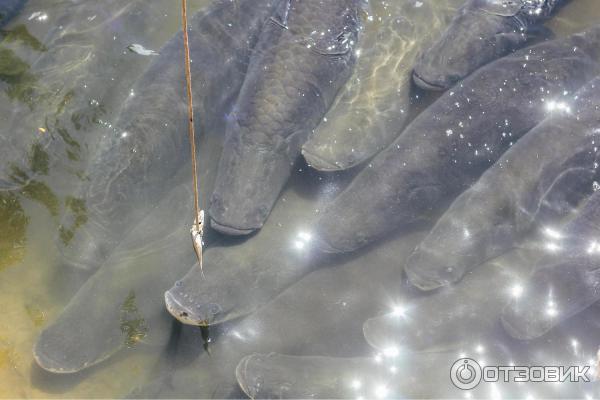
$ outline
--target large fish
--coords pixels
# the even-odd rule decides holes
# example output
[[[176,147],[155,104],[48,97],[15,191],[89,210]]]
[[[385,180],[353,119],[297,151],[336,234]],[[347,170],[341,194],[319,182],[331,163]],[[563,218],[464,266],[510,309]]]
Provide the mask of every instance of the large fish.
[[[221,232],[233,235],[249,234],[262,227],[290,174],[303,144],[332,104],[338,92],[351,75],[356,56],[354,51],[360,27],[361,0],[342,0],[333,2],[318,0],[284,0],[263,29],[251,59],[246,78],[229,119],[227,138],[210,207],[211,226]]]
[[[122,350],[144,344],[161,347],[167,342],[172,319],[165,310],[162,293],[194,263],[195,257],[189,237],[189,226],[192,209],[191,200],[193,195],[190,183],[191,177],[187,168],[173,178],[175,186],[149,214],[140,222],[111,254],[102,267],[86,281],[69,302],[59,317],[53,321],[42,331],[33,351],[37,364],[44,369],[56,373],[73,373],[100,363]],[[203,182],[210,181],[218,160],[214,155],[218,149],[201,141],[207,151],[202,152],[203,161],[200,165],[210,172],[201,175]]]
[[[248,355],[236,367],[236,375],[241,388],[251,399],[287,399],[310,398],[323,399],[380,398],[464,398],[465,394],[481,399],[543,397],[541,398],[591,396],[598,384],[583,383],[594,379],[595,359],[585,359],[581,353],[594,357],[594,341],[590,334],[586,334],[585,342],[561,335],[552,338],[561,348],[537,342],[535,346],[506,346],[502,343],[490,343],[482,352],[476,345],[463,352],[432,352],[386,356],[337,358],[319,355],[295,356],[276,353]],[[568,366],[578,366],[586,375],[578,381],[569,381],[569,374],[564,381],[543,383],[534,379],[514,383],[518,373],[539,373],[539,367],[528,370],[526,366],[551,366],[558,364],[567,371]],[[598,323],[583,323],[579,325],[589,329],[598,329]],[[469,363],[463,376],[459,375],[465,361]],[[575,329],[570,329],[568,333],[575,336],[580,333]],[[472,382],[475,384],[469,389],[462,389]],[[598,312],[587,317],[598,318]],[[550,375],[557,367],[547,369]],[[474,374],[473,380],[469,380],[469,372]],[[537,346],[544,346],[544,351],[537,350]],[[460,387],[460,377],[466,386]],[[577,343],[575,354],[572,343]],[[511,370],[513,365],[522,366]],[[484,381],[482,373],[487,373]]]
[[[41,368],[54,373],[73,373],[95,365],[109,358],[121,350],[143,344],[159,346],[167,342],[171,319],[164,309],[161,296],[157,294],[162,292],[193,263],[194,254],[190,247],[189,230],[184,229],[189,224],[191,189],[189,183],[185,182],[172,190],[156,210],[138,224],[98,271],[88,279],[69,302],[59,317],[48,325],[41,333],[33,351],[35,361]],[[172,227],[168,234],[161,228]]]
[[[175,280],[187,272],[196,259],[189,234],[189,230],[193,215],[191,173],[189,166],[183,166],[171,179],[170,188],[162,199],[121,240],[98,270],[86,281],[69,302],[59,317],[47,325],[41,333],[33,351],[34,357],[39,366],[54,373],[73,373],[97,364],[124,349],[146,344],[161,347],[167,342],[172,319],[164,308],[164,293]],[[222,135],[201,135],[198,139],[198,167],[201,194],[209,192],[214,179],[222,145]],[[211,240],[209,235],[206,239],[209,245]]]
[[[148,398],[240,398],[235,377],[236,364],[245,356],[257,352],[276,352],[302,354],[320,354],[334,357],[375,355],[364,340],[361,327],[365,317],[390,310],[394,307],[387,295],[395,290],[397,281],[402,276],[396,265],[398,259],[404,259],[421,235],[414,235],[409,238],[405,237],[375,251],[365,253],[353,258],[349,258],[337,265],[315,271],[289,287],[247,318],[232,321],[219,327],[209,328],[208,354],[199,354],[191,362],[188,354],[201,351],[202,343],[195,342],[196,349],[186,341],[178,347],[179,355],[167,362],[168,358],[159,362],[158,370],[150,374],[135,392],[135,397]],[[211,264],[205,266],[206,281],[213,279],[215,270],[234,268],[236,266]],[[270,247],[270,242],[254,243],[256,254]],[[254,285],[246,278],[232,275],[231,280],[236,280],[238,284]],[[292,210],[283,211],[290,216],[295,215],[294,201],[284,194]],[[379,266],[368,274],[364,273],[364,264]],[[248,257],[253,257],[251,246],[245,250]],[[256,292],[269,289],[266,287],[256,287]],[[236,292],[232,291],[228,295],[235,298]],[[208,286],[201,286],[199,290],[208,290]]]
[[[457,358],[455,352],[412,355],[404,355],[398,360],[369,357],[357,357],[339,358],[319,355],[301,356],[292,356],[272,352],[268,354],[252,354],[243,358],[236,368],[236,376],[241,389],[250,399],[288,399],[311,398],[323,399],[378,398],[459,398],[461,391],[453,386],[448,376],[449,368]],[[477,391],[473,395],[483,398],[481,392]]]
[[[452,23],[436,44],[423,53],[415,65],[413,76],[416,83],[424,89],[437,90],[445,90],[480,67],[490,62],[526,45],[547,32],[541,25],[557,8],[569,0],[468,0],[458,12]]]
[[[369,16],[363,20],[363,28],[357,52],[357,60],[354,73],[330,109],[302,149],[302,153],[310,167],[323,171],[344,170],[359,165],[387,146],[402,130],[411,112],[410,96],[411,84],[411,72],[417,55],[421,48],[427,47],[447,25],[451,16],[463,0],[430,0],[418,2],[410,0],[398,0],[393,2],[370,1]]]
[[[393,231],[430,218],[444,205],[479,178],[481,174],[498,160],[507,149],[547,115],[547,103],[577,90],[599,72],[599,59],[600,27],[595,27],[586,32],[561,39],[542,43],[520,51],[485,66],[445,94],[413,121],[394,143],[374,158],[370,164],[356,177],[350,186],[333,201],[323,213],[316,227],[318,238],[324,250],[334,252],[346,252],[355,250],[382,237]]]
[[[424,290],[429,290],[458,281],[463,275],[484,262],[505,252],[517,244],[536,226],[553,234],[552,226],[576,207],[583,197],[593,192],[600,155],[597,150],[600,137],[599,127],[600,78],[596,78],[570,97],[559,102],[548,101],[551,116],[534,128],[519,141],[468,190],[459,196],[411,256],[405,268],[411,283]]]
[[[599,245],[597,241],[600,216],[600,193],[596,192],[591,196],[577,216],[556,233],[561,236],[550,239],[548,253],[539,263],[536,270],[523,286],[523,295],[515,299],[505,309],[502,316],[502,324],[510,335],[519,339],[530,339],[542,336],[556,326],[578,314],[600,299],[600,268]],[[597,128],[600,121],[596,120]]]
[[[183,63],[183,43],[181,31],[165,45],[149,68],[132,89],[132,95],[125,102],[114,128],[105,133],[97,144],[86,171],[88,182],[84,182],[76,196],[85,201],[87,223],[77,225],[77,219],[64,221],[59,244],[64,257],[69,263],[89,270],[101,264],[125,235],[171,187],[171,178],[189,159],[189,145],[187,133],[187,104]],[[250,55],[265,21],[271,16],[278,1],[270,0],[231,2],[226,0],[219,0],[197,14],[190,21],[190,43],[192,78],[194,84],[196,127],[199,134],[220,130],[227,110],[239,92],[250,60]]]
[[[377,350],[384,352],[388,349],[395,348],[411,351],[443,351],[464,349],[482,341],[489,342],[486,338],[492,334],[503,334],[502,329],[498,329],[500,316],[503,309],[518,293],[520,287],[534,269],[531,259],[537,254],[537,250],[521,249],[487,263],[464,278],[459,285],[442,288],[438,291],[424,296],[399,302],[395,311],[378,316],[372,316],[363,324],[363,331],[366,341]],[[396,290],[400,293],[408,288],[399,284]],[[537,242],[533,242],[530,247],[534,247]]]
[[[236,369],[236,377],[243,391],[251,398],[455,398],[465,393],[453,385],[449,376],[453,364],[468,356],[481,366],[536,365],[571,365],[595,367],[599,308],[594,307],[545,337],[527,342],[516,341],[507,336],[498,322],[504,305],[519,295],[518,286],[533,268],[529,252],[517,252],[472,273],[456,288],[444,288],[443,292],[420,298],[407,299],[405,291],[403,302],[397,302],[393,312],[367,321],[364,326],[365,339],[376,349],[368,357],[348,351],[347,358],[332,357],[324,351],[298,350],[294,348],[284,356],[276,343],[271,349],[243,357]],[[469,391],[475,398],[524,397],[528,395],[551,397],[557,394],[557,385],[536,382],[503,384],[502,377],[495,383],[482,382],[474,389]],[[590,388],[577,383],[565,382],[560,384],[560,394],[571,397],[580,397],[590,392]],[[389,297],[398,296],[398,285],[395,290],[385,293]],[[522,292],[521,303],[527,303],[527,292]],[[536,304],[531,310],[532,316],[542,305]]]
[[[24,4],[28,0],[0,0],[0,28],[4,26],[7,23],[20,11]]]

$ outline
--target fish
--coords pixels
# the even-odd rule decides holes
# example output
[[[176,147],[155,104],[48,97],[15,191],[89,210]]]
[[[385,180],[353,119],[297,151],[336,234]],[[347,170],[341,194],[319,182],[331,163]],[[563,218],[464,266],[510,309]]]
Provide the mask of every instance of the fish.
[[[425,90],[446,90],[484,65],[532,43],[552,36],[551,32],[541,24],[553,15],[560,6],[566,4],[569,0],[469,0],[460,8],[451,24],[438,41],[421,54],[414,67],[413,78],[416,84]]]
[[[369,17],[364,18],[360,41],[356,50],[357,60],[353,75],[341,91],[336,100],[302,148],[302,154],[310,167],[320,171],[334,171],[345,170],[361,165],[392,142],[401,132],[412,113],[411,96],[412,69],[421,48],[428,47],[447,25],[451,17],[463,0],[427,1],[398,0],[393,2],[370,1]]]
[[[214,191],[210,201],[209,211],[211,227],[224,234],[237,236],[251,234],[263,226],[292,171],[303,144],[333,103],[338,92],[351,76],[356,57],[354,49],[359,39],[361,0],[344,0],[333,2],[325,2],[318,0],[288,0],[282,2],[262,30],[251,59],[244,82],[232,111],[228,116],[226,142],[220,163]]]
[[[236,376],[241,389],[250,398],[272,399],[319,398],[337,399],[360,398],[379,398],[422,397],[441,398],[446,396],[455,398],[461,395],[461,390],[453,386],[448,376],[448,372],[456,358],[456,353],[436,353],[404,356],[402,360],[393,360],[377,363],[373,357],[333,357],[312,355],[308,356],[295,356],[271,352],[267,354],[251,354],[243,358],[236,368]],[[447,366],[441,374],[440,365]]]
[[[128,349],[145,348],[161,348],[167,344],[173,319],[165,309],[163,293],[198,260],[189,236],[189,227],[194,215],[192,174],[189,165],[183,165],[170,179],[169,188],[162,199],[153,206],[120,241],[107,258],[78,289],[57,318],[48,322],[37,339],[33,349],[33,357],[37,365],[47,371],[57,374],[73,374],[90,368],[103,362]],[[205,134],[197,137],[199,192],[210,193],[215,176],[223,141],[222,135]],[[208,247],[216,240],[207,231],[204,239]]]
[[[469,154],[462,158],[455,154],[462,163],[454,168],[461,173],[474,180],[499,154],[485,154],[477,164],[471,147],[464,142],[477,139],[483,145],[487,139],[475,137],[489,125],[490,112],[497,112],[500,122],[497,131],[489,134],[502,138],[501,131],[510,132],[513,136],[493,147],[498,152],[509,147],[510,141],[515,140],[544,117],[546,112],[541,101],[528,107],[524,106],[538,97],[527,90],[522,103],[507,102],[506,108],[492,107],[489,101],[480,105],[473,100],[474,108],[464,111],[454,105],[461,97],[448,93],[450,103],[441,113],[434,103],[431,115],[425,115],[413,132],[406,132],[398,140],[409,137],[408,141],[398,142],[406,145],[389,149],[384,161],[389,164],[396,163],[402,165],[403,159],[392,158],[388,162],[387,157],[412,156],[411,151],[402,149],[415,147],[414,169],[395,168],[373,162],[379,169],[365,168],[340,194],[313,208],[321,211],[316,215],[296,213],[293,218],[286,214],[285,207],[298,207],[297,195],[285,194],[285,203],[278,204],[271,219],[259,233],[239,246],[209,249],[204,255],[205,266],[213,271],[206,272],[206,280],[199,268],[193,268],[165,294],[166,306],[175,318],[186,324],[206,326],[214,325],[252,313],[288,286],[325,262],[323,252],[334,246],[327,243],[324,247],[323,220],[328,221],[333,238],[338,239],[340,235],[353,241],[353,249],[372,243],[395,230],[398,214],[395,208],[378,203],[377,189],[386,190],[386,182],[372,176],[379,171],[384,175],[399,172],[400,178],[409,183],[413,180],[419,185],[423,179],[432,179],[433,175],[430,171],[444,171],[452,166],[452,153],[444,161],[438,153],[453,144],[463,146]],[[526,54],[531,60],[539,53],[540,60],[534,70],[541,70],[540,75],[524,73],[522,85],[551,84],[552,80],[564,73],[569,74],[569,82],[560,81],[550,92],[563,95],[564,91],[579,86],[579,77],[583,86],[585,78],[598,71],[598,66],[587,53],[569,59],[564,57],[564,52],[571,54],[574,41],[580,49],[586,36],[574,36],[559,45],[553,59],[547,43],[537,50],[528,50]],[[465,123],[470,115],[476,116],[484,112],[482,120],[468,126],[472,137],[459,138],[462,132],[455,133],[456,142],[448,141],[431,150],[430,140],[422,139],[423,132],[436,132],[424,129],[433,119],[445,115],[448,121],[457,111],[465,113]],[[489,87],[490,79],[505,80],[500,71],[510,71],[506,62],[475,80]],[[439,197],[447,197],[459,190],[457,180],[447,181],[442,174],[439,185],[445,188]],[[379,234],[359,243],[368,222]],[[428,151],[432,156],[426,158],[433,167],[424,170],[421,157]],[[293,227],[288,235],[283,236],[277,223]],[[443,125],[435,137],[449,138]],[[466,87],[464,96],[475,99],[473,90]],[[290,256],[290,247],[297,249],[301,257]],[[510,61],[522,68],[522,57]],[[414,217],[410,210],[403,210],[401,216]],[[382,218],[378,225],[374,224],[373,213]],[[436,202],[423,206],[423,199],[414,204],[431,208]],[[357,181],[362,186],[360,196],[356,196]],[[506,116],[516,112],[509,123]],[[357,208],[353,202],[364,199]],[[334,249],[350,249],[337,245]],[[400,196],[410,195],[399,190]],[[482,93],[481,102],[488,99]],[[345,198],[341,206],[339,198]]]
[[[532,242],[531,248],[517,249],[484,264],[480,268],[465,276],[458,285],[443,287],[426,295],[398,302],[395,309],[379,315],[368,316],[363,325],[363,334],[369,345],[381,352],[394,348],[409,352],[437,352],[452,351],[459,352],[477,343],[495,341],[502,342],[504,333],[499,323],[502,310],[519,292],[522,284],[534,270],[534,264],[529,261],[538,254]],[[396,292],[411,292],[410,287],[402,280],[397,282]]]
[[[86,180],[78,187],[73,196],[85,202],[87,222],[78,226],[72,215],[66,215],[61,225],[66,228],[59,232],[57,243],[65,264],[93,272],[103,263],[122,239],[152,208],[172,188],[171,179],[182,165],[189,165],[190,153],[187,132],[188,117],[183,64],[183,50],[182,31],[165,44],[143,75],[134,85],[130,95],[124,102],[114,127],[103,134],[86,168]],[[260,31],[278,2],[269,0],[235,2],[218,0],[196,14],[190,20],[189,40],[192,57],[191,72],[195,99],[196,131],[203,135],[219,135],[225,122],[224,115],[237,96],[244,80],[252,49],[257,42]]]
[[[33,357],[39,367],[47,371],[58,374],[76,373],[105,361],[124,349],[136,347],[142,344],[160,346],[167,342],[171,319],[164,311],[160,296],[153,296],[163,291],[192,263],[195,256],[185,251],[184,243],[189,246],[188,233],[174,231],[167,235],[161,230],[156,228],[158,222],[184,225],[189,217],[186,207],[192,194],[190,184],[182,184],[166,197],[171,203],[161,207],[161,215],[154,213],[140,223],[131,233],[137,236],[124,240],[121,249],[116,249],[103,266],[83,284],[58,317],[42,330],[33,349]],[[173,257],[172,249],[178,252],[177,257]]]
[[[190,171],[186,169],[177,174],[174,179],[177,183],[148,216],[140,221],[113,251],[105,262],[77,291],[57,318],[49,322],[40,333],[33,349],[33,357],[38,366],[47,371],[57,374],[72,374],[95,366],[127,349],[134,349],[138,346],[160,348],[168,342],[172,318],[165,310],[161,294],[194,263],[196,257],[189,240],[189,232],[181,227],[189,226],[189,216],[193,214],[191,199],[192,193]]]
[[[532,394],[546,398],[556,394],[556,385],[542,384],[526,380],[515,385],[514,377],[521,371],[529,373],[528,365],[542,366],[551,364],[553,360],[560,360],[566,365],[581,365],[580,371],[587,371],[588,364],[582,358],[546,344],[544,352],[536,352],[526,346],[507,346],[491,342],[483,354],[472,347],[463,353],[451,352],[434,352],[401,354],[397,356],[386,356],[382,354],[372,357],[332,357],[320,355],[288,355],[274,352],[251,354],[242,359],[235,370],[240,389],[250,398],[271,399],[324,398],[333,399],[366,398],[459,398],[468,393],[475,398],[491,398],[496,396],[522,398]],[[580,397],[593,392],[593,386],[581,379],[570,382],[568,378],[560,383],[561,391]],[[553,338],[572,351],[568,337],[561,335]],[[593,347],[590,335],[586,335],[585,351]],[[465,374],[468,378],[460,380],[463,365],[468,365]],[[589,328],[594,329],[598,324],[585,324]],[[513,363],[517,366],[513,371],[507,372]],[[593,379],[590,370],[586,375],[586,379]],[[571,334],[580,333],[574,329],[569,329]],[[469,371],[474,375],[474,380],[469,379]],[[497,373],[493,366],[498,366]]]
[[[243,396],[238,387],[235,375],[236,366],[246,355],[258,352],[270,352],[319,354],[335,357],[369,355],[373,352],[363,338],[362,325],[365,317],[379,313],[381,309],[390,307],[388,294],[396,289],[396,283],[401,277],[401,272],[396,265],[397,259],[405,259],[422,235],[418,232],[410,237],[405,237],[373,252],[366,252],[356,257],[343,260],[330,267],[313,271],[280,292],[245,318],[227,319],[226,323],[208,328],[208,338],[203,341],[197,339],[191,344],[187,336],[199,336],[195,327],[184,325],[177,350],[166,352],[165,357],[157,361],[155,368],[141,380],[127,398],[204,398],[212,396],[219,398],[239,398]],[[205,263],[206,285],[197,289],[208,290],[212,271],[234,268],[238,272],[235,264],[218,265]],[[229,287],[222,283],[232,298],[237,295],[232,285],[253,285],[243,277],[231,277]],[[255,243],[254,252],[258,253],[265,250],[270,244],[265,241],[261,244]],[[380,266],[369,274],[364,273],[364,264]],[[283,211],[292,218],[296,213],[297,207]],[[246,247],[247,254],[250,258],[253,253],[250,247]],[[292,200],[285,194],[288,204],[293,204]],[[259,288],[254,286],[258,296]],[[207,253],[216,249],[212,247]]]
[[[373,348],[368,351],[348,349],[343,356],[327,354],[327,349],[290,349],[283,352],[277,342],[268,350],[256,350],[242,358],[236,368],[236,378],[243,392],[250,398],[397,398],[401,397],[420,398],[460,397],[464,394],[449,378],[454,366],[470,358],[475,368],[487,366],[506,366],[555,365],[559,359],[560,365],[590,365],[589,354],[595,355],[597,348],[598,307],[591,307],[568,324],[564,324],[538,340],[518,341],[507,335],[499,322],[504,307],[517,297],[517,286],[530,276],[535,267],[530,261],[536,250],[528,249],[515,251],[472,272],[456,287],[443,289],[427,296],[411,295],[407,287],[396,284],[394,289],[384,292],[387,297],[396,300],[383,315],[368,318],[362,329],[366,340]],[[521,398],[532,393],[541,397],[550,397],[557,392],[555,385],[541,385],[535,382],[525,382],[515,386],[514,381],[504,382],[501,377],[493,384],[484,382],[469,391],[476,399],[496,396]],[[585,395],[591,388],[565,380],[560,389],[571,394]],[[352,294],[370,292],[366,289],[358,288]],[[525,305],[528,293],[524,290],[521,300]],[[540,313],[540,303],[530,310]]]
[[[599,66],[598,44],[600,28],[596,26],[583,33],[552,41],[544,42],[511,54],[480,69],[441,97],[417,117],[391,145],[375,157],[356,177],[349,186],[326,207],[315,227],[316,240],[324,252],[351,252],[376,241],[395,231],[408,230],[423,223],[430,222],[462,192],[467,189],[515,143],[532,128],[547,116],[546,101],[559,100],[565,93],[572,93],[597,75]]]
[[[0,3],[0,28],[4,27],[14,16],[16,16],[23,7],[27,0],[2,0]]]
[[[523,284],[523,296],[515,299],[504,309],[501,317],[502,325],[512,337],[522,340],[529,340],[544,336],[550,331],[599,301],[598,288],[600,284],[600,264],[598,259],[597,228],[600,215],[600,194],[596,192],[591,195],[577,215],[560,229],[561,237],[547,242],[554,245],[546,249],[541,260],[536,263],[536,269]]]
[[[168,342],[173,319],[165,309],[163,293],[198,260],[189,236],[189,227],[194,212],[192,176],[189,165],[182,165],[171,179],[172,187],[165,195],[121,240],[101,266],[89,277],[70,300],[60,315],[42,330],[33,349],[33,358],[42,369],[57,374],[72,374],[89,368],[113,357],[126,349],[132,349],[138,346],[160,348]],[[199,190],[205,201],[212,188],[223,143],[223,136],[207,134],[197,137]],[[208,231],[205,238],[207,246],[212,245],[213,239]]]
[[[506,152],[476,183],[457,198],[410,257],[405,268],[410,282],[421,290],[431,290],[458,282],[464,275],[486,261],[504,253],[518,245],[526,236],[538,231],[548,230],[547,234],[554,235],[552,226],[561,224],[594,190],[594,182],[598,178],[597,167],[600,156],[595,149],[600,138],[598,116],[600,78],[596,78],[568,97],[561,100],[562,104],[557,107],[554,103],[548,102],[549,116],[529,132]]]

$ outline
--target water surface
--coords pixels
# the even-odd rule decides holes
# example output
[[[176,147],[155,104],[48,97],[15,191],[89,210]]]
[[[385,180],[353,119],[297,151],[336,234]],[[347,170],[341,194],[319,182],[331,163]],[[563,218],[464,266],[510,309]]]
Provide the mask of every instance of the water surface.
[[[84,177],[82,173],[85,162],[101,128],[109,129],[117,114],[120,100],[131,95],[131,87],[151,58],[128,51],[127,46],[135,42],[155,51],[180,28],[179,2],[160,0],[135,5],[153,17],[149,25],[114,26],[109,22],[136,2],[112,1],[102,5],[93,0],[79,1],[76,8],[67,0],[30,0],[19,17],[6,27],[0,39],[0,125],[9,126],[18,118],[26,128],[44,136],[52,128],[65,140],[60,159],[40,148],[32,148],[31,169],[40,175],[35,178],[15,172],[15,181],[25,183],[20,190],[0,193],[0,346],[0,397],[10,398],[31,397],[48,398],[123,397],[154,370],[163,350],[131,340],[129,349],[108,362],[73,376],[56,376],[43,371],[34,364],[31,351],[40,330],[55,318],[88,275],[62,266],[54,242],[57,232],[67,241],[69,230],[58,225],[65,209],[79,215],[78,223],[85,223],[85,208],[78,199],[70,197],[74,186]],[[573,0],[548,24],[559,36],[576,32],[600,20],[600,3],[596,0]],[[312,174],[300,167],[288,190],[302,194],[310,201],[316,200],[314,209],[318,212],[318,201],[339,191],[340,187],[332,187],[325,175]],[[73,98],[82,109],[66,122],[61,119],[63,103]],[[413,98],[415,109],[420,110],[435,97],[417,92]],[[74,48],[66,48],[62,56],[49,60],[42,57],[54,47],[67,44]],[[207,5],[208,0],[190,0],[190,10],[195,11]],[[94,89],[104,82],[111,87],[99,100]],[[101,79],[88,77],[90,69],[96,74],[108,71]],[[382,249],[380,259],[393,257],[391,251]],[[365,320],[372,315],[356,315],[357,320]],[[272,216],[284,222],[285,213]],[[431,21],[410,21],[414,24],[427,24]],[[303,208],[312,207],[299,201]],[[395,254],[400,260],[406,254]],[[72,101],[69,107],[77,109]],[[47,120],[56,121],[49,126]]]

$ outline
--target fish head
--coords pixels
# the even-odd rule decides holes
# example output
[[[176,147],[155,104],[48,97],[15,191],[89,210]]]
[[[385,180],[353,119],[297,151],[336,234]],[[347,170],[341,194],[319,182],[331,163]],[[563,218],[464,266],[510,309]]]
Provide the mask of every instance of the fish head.
[[[220,268],[210,269],[206,275],[197,263],[185,276],[174,284],[164,295],[166,308],[172,316],[184,324],[196,326],[207,326],[219,324],[235,318],[242,312],[240,305],[246,306],[248,302],[240,299],[241,294],[235,283],[239,279],[246,279],[230,275],[232,268]],[[220,267],[227,264],[228,259],[218,257],[228,252],[207,251],[204,258],[212,265]]]
[[[431,47],[419,56],[413,71],[413,79],[418,86],[427,90],[446,90],[480,67],[522,46],[527,40],[527,35],[522,31],[515,18],[498,15],[473,7],[465,7],[460,10],[452,23],[440,39]]]
[[[184,324],[196,326],[209,326],[215,321],[217,317],[223,314],[223,309],[218,302],[205,302],[201,295],[197,295],[193,290],[190,290],[190,282],[184,279],[179,281],[169,290],[165,294],[165,304],[167,309],[172,316]]]
[[[420,247],[419,246],[408,259],[404,269],[411,285],[412,285],[423,291],[429,291],[437,289],[444,286],[447,286],[460,280],[466,271],[465,265],[457,262],[453,259],[452,255],[447,254],[439,254]]]
[[[167,310],[178,320],[184,324],[196,326],[206,326],[210,325],[217,315],[221,313],[221,308],[217,303],[199,304],[201,303],[195,304],[183,302],[180,301],[181,297],[177,297],[173,292],[167,291],[165,294],[165,302]]]
[[[210,202],[209,214],[211,218],[211,227],[222,233],[235,236],[248,235],[262,228],[291,172],[292,167],[296,160],[300,145],[296,139],[300,136],[293,134],[282,137],[267,132],[263,135],[256,133],[257,127],[251,127],[255,131],[250,133],[248,128],[241,126],[237,120],[228,125],[227,138],[219,165],[215,187]],[[264,131],[271,130],[265,126]]]

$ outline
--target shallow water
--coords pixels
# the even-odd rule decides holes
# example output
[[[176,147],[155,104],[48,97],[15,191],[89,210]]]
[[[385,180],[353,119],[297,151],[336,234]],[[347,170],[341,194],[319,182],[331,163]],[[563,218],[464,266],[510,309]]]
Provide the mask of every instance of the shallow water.
[[[81,210],[79,201],[69,196],[80,179],[86,159],[97,140],[99,129],[109,129],[122,99],[134,95],[130,88],[153,56],[143,56],[127,50],[128,45],[137,43],[155,51],[179,29],[180,17],[176,2],[161,0],[136,6],[153,17],[151,26],[116,26],[102,23],[126,11],[126,6],[135,2],[117,1],[101,6],[90,0],[77,2],[76,12],[71,0],[30,0],[20,15],[6,27],[0,42],[0,49],[11,50],[10,69],[0,62],[0,125],[7,126],[21,120],[24,127],[41,135],[46,134],[48,118],[61,118],[61,101],[68,92],[82,108],[79,119],[71,119],[65,128],[70,138],[77,138],[58,154],[62,157],[49,156],[41,149],[31,157],[32,169],[40,174],[18,191],[0,192],[0,379],[0,398],[95,398],[122,397],[165,373],[165,347],[144,343],[144,333],[139,343],[131,340],[129,348],[104,363],[74,375],[55,375],[41,370],[33,361],[32,348],[41,330],[57,317],[72,296],[89,275],[84,271],[78,271],[62,266],[54,243],[63,212]],[[304,217],[308,220],[318,212],[323,203],[340,191],[356,171],[333,176],[311,172],[301,164],[273,213],[270,223],[281,227],[280,234],[287,238],[296,233]],[[310,273],[300,284],[316,286],[319,280],[335,279],[334,272],[343,266],[354,269],[345,278],[360,287],[361,280],[378,279],[384,280],[395,274],[370,277],[367,269],[363,272],[358,267],[376,268],[378,263],[405,259],[415,242],[414,236],[403,239],[392,237],[389,241],[406,240],[400,249],[389,244],[370,248],[352,259],[332,262],[332,267]],[[351,334],[331,328],[326,335],[317,330],[306,328],[306,335],[295,337],[295,345],[281,345],[273,350],[287,350],[296,355],[362,356],[369,352],[365,344],[359,344],[362,332]],[[533,345],[543,353],[564,348],[551,356],[570,359],[574,336],[581,336],[577,358],[594,357],[600,342],[588,337],[595,325],[588,321],[598,314],[593,310],[573,321],[567,331]],[[574,0],[547,24],[558,36],[576,32],[600,20],[600,3],[596,0]],[[200,354],[200,361],[176,360],[168,365],[169,373],[181,369],[181,376],[202,376],[205,381],[231,380],[232,356],[226,354],[220,360],[218,352],[210,363],[204,349],[195,348],[191,353]],[[387,304],[379,299],[361,310],[361,314],[353,316],[357,332],[363,321],[385,311]],[[50,60],[38,61],[48,50],[71,41],[86,51],[69,50]],[[416,91],[412,94],[413,110],[423,110],[436,96]],[[38,76],[33,77],[18,70],[29,64],[32,70],[40,63],[49,63]],[[511,257],[528,257],[518,253],[496,261],[497,267],[510,269]],[[165,396],[189,396],[189,392],[175,385]],[[276,325],[278,304],[275,311],[262,310],[265,319]],[[191,12],[209,4],[208,0],[189,0]],[[87,87],[100,91],[104,80],[111,83],[101,99]],[[337,305],[341,311],[354,296],[346,292]],[[38,95],[34,104],[28,104],[28,91],[33,87]],[[578,388],[573,392],[557,392],[557,396],[571,397],[583,394]],[[195,347],[202,346],[201,334],[191,330]],[[73,30],[56,42],[57,32],[66,27]],[[449,366],[442,365],[434,376],[446,376]],[[90,70],[97,76],[102,71],[110,71],[99,79],[87,77]],[[269,348],[262,343],[254,351],[270,352]],[[214,390],[215,396],[232,394],[228,391]],[[376,291],[377,284],[366,282],[364,286]],[[219,341],[219,335],[211,331],[211,341]],[[387,287],[386,296],[395,297],[392,288]],[[283,295],[277,301],[295,302]],[[85,223],[85,212],[81,211],[80,223]],[[290,257],[294,257],[296,249],[290,246]],[[414,24],[425,24],[431,21],[410,21]],[[448,7],[447,3],[439,1],[439,8]],[[214,246],[222,238],[218,237],[209,244]],[[297,287],[293,294],[303,293]],[[294,210],[284,208],[290,203]],[[279,233],[267,233],[274,238]],[[309,316],[305,323],[311,325]]]

